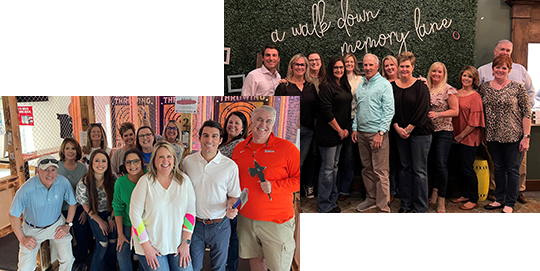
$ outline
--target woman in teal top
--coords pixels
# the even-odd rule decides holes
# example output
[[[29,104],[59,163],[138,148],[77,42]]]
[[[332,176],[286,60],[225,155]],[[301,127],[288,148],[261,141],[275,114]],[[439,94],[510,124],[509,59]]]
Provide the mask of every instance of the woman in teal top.
[[[118,178],[115,184],[112,205],[114,211],[118,234],[117,251],[117,257],[119,265],[121,271],[133,270],[131,261],[132,253],[130,248],[131,234],[131,227],[132,225],[129,216],[129,206],[132,192],[141,176],[145,174],[147,170],[143,170],[143,153],[137,149],[129,149],[124,156],[124,160],[125,170],[124,175]],[[139,270],[143,270],[140,266]]]
[[[59,153],[60,159],[57,173],[67,178],[71,184],[75,193],[76,186],[80,179],[87,173],[87,169],[85,165],[79,162],[82,156],[82,151],[78,142],[72,138],[65,138],[60,147]],[[88,254],[88,239],[89,225],[87,222],[87,215],[82,206],[78,204],[73,222],[73,233],[78,245],[74,247],[73,252],[75,258],[74,267],[80,270],[85,270]],[[64,201],[62,208],[63,215],[67,217],[68,204]]]

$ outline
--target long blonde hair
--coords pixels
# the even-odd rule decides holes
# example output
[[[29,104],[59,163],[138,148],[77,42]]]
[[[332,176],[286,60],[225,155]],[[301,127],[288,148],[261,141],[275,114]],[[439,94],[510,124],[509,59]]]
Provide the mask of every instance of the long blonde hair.
[[[160,141],[155,143],[153,149],[150,161],[148,165],[148,173],[154,183],[157,178],[157,169],[155,165],[155,157],[158,149],[162,148],[166,148],[170,152],[174,159],[173,167],[171,173],[173,179],[180,184],[183,184],[184,178],[182,172],[179,165],[177,166],[178,162],[178,158],[175,150],[171,143],[164,141]]]
[[[289,82],[291,82],[293,77],[293,65],[297,60],[301,58],[304,60],[306,67],[306,71],[304,74],[304,80],[309,83],[314,84],[315,82],[314,78],[312,77],[310,73],[311,71],[308,60],[303,54],[299,53],[299,54],[294,55],[289,62],[288,67],[288,69],[286,79]]]
[[[107,139],[104,128],[103,128],[101,124],[90,124],[89,128],[87,130],[87,137],[86,144],[83,146],[82,151],[86,154],[90,154],[92,149],[91,131],[94,127],[98,127],[100,129],[101,135],[101,140],[100,149],[102,150],[106,150],[107,148]]]
[[[436,94],[443,92],[446,87],[447,81],[447,70],[445,65],[441,62],[436,62],[431,65],[427,75],[427,81],[428,87],[431,93]],[[440,66],[444,67],[443,68],[443,74],[444,72],[443,78],[439,84],[434,89],[432,83],[431,74],[433,70],[439,67]]]

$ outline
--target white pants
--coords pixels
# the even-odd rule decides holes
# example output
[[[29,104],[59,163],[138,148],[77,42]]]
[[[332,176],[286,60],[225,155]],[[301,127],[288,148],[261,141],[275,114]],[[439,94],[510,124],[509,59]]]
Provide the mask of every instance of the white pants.
[[[18,267],[18,271],[32,271],[36,269],[37,264],[36,259],[40,246],[43,241],[48,240],[55,245],[58,252],[59,271],[71,271],[74,260],[71,243],[72,237],[70,233],[66,234],[62,239],[55,239],[54,237],[56,230],[59,226],[65,225],[65,219],[62,214],[59,219],[52,225],[45,229],[33,228],[23,221],[23,225],[22,229],[25,235],[34,237],[39,245],[32,250],[20,244]]]

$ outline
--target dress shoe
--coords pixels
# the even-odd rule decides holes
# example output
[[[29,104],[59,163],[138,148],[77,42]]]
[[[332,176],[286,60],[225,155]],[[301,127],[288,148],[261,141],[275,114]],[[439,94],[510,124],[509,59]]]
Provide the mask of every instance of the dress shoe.
[[[341,213],[341,210],[339,206],[336,206],[335,208],[330,211],[330,213]]]
[[[518,196],[517,201],[523,204],[527,204],[528,202],[525,196],[524,197],[524,192],[520,191]]]
[[[349,197],[347,195],[343,194],[339,194],[338,199],[339,201],[343,201],[347,199]]]
[[[502,204],[498,206],[494,206],[487,204],[489,205],[485,205],[484,208],[487,210],[493,210],[497,209],[504,208],[504,204]]]
[[[469,207],[468,207],[464,205],[460,206],[460,209],[465,210],[471,210],[479,206],[477,205],[479,204],[475,203],[474,204]]]

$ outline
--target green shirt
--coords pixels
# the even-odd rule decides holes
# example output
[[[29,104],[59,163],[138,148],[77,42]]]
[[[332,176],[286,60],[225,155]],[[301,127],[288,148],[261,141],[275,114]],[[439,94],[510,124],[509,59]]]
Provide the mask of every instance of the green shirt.
[[[77,184],[87,172],[87,168],[82,163],[78,162],[77,161],[77,166],[75,170],[71,171],[67,170],[64,166],[64,162],[59,160],[58,174],[63,176],[67,178],[71,184],[75,194],[75,192]],[[69,209],[69,205],[65,202],[64,201],[62,208],[62,210],[67,210]]]
[[[131,196],[136,184],[130,181],[126,173],[124,176],[119,177],[116,181],[114,188],[114,192],[112,204],[115,216],[122,216],[122,224],[128,226],[132,226],[129,216],[129,210]],[[147,170],[144,171],[146,174]]]

